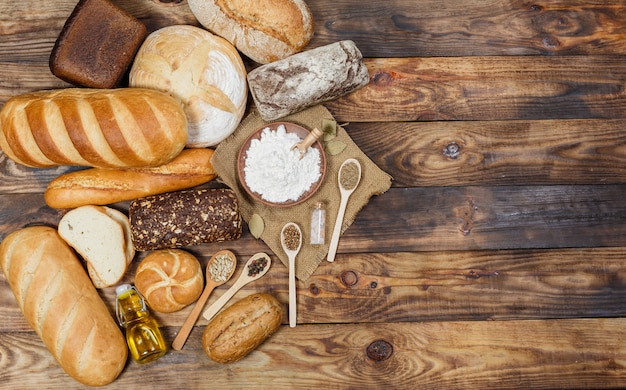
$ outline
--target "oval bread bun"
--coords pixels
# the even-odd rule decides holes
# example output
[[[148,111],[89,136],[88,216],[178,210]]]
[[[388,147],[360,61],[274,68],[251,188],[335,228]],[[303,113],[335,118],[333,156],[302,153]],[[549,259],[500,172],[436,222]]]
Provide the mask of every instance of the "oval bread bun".
[[[210,147],[218,144],[235,130],[242,118],[246,107],[248,93],[245,66],[236,48],[226,40],[201,28],[188,25],[173,25],[156,30],[148,36],[138,51],[129,75],[129,86],[154,89],[169,93],[183,103],[184,111],[187,117],[188,131],[187,147],[192,148]]]
[[[314,35],[314,25],[313,16],[308,6],[304,0],[234,0],[227,1],[219,0],[188,0],[189,6],[196,19],[208,30],[226,39],[249,58],[261,64],[265,64],[288,57],[303,50]]]
[[[165,249],[154,251],[147,255],[138,266],[135,276],[135,286],[144,297],[151,308],[158,312],[167,313],[178,311],[197,300],[201,294],[204,287],[204,279],[201,265],[197,258],[188,252],[178,249]]]

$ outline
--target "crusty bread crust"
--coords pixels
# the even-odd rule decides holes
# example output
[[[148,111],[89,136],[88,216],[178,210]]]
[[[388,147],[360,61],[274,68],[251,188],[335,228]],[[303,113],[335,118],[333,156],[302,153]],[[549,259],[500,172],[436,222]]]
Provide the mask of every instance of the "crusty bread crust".
[[[246,69],[238,52],[228,41],[201,28],[187,25],[175,25],[162,28],[150,34],[139,49],[129,75],[129,83],[131,87],[149,88],[169,93],[183,103],[188,122],[188,134],[187,147],[194,148],[215,146],[233,132],[240,122],[246,108],[247,96]]]
[[[44,198],[49,207],[56,208],[73,208],[85,205],[104,205],[137,199],[142,197],[191,188],[208,182],[216,178],[217,174],[210,161],[214,151],[210,149],[185,149],[169,163],[157,167],[120,169],[90,168],[61,175],[50,182],[44,194]]]
[[[241,359],[251,352],[278,330],[281,324],[283,315],[282,304],[273,296],[266,293],[257,293],[244,298],[230,306],[213,318],[206,327],[203,333],[202,343],[206,354],[214,361],[221,363],[230,363]]]
[[[250,0],[189,0],[189,5],[192,12],[204,27],[229,41],[239,50],[251,59],[261,64],[272,62],[289,56],[303,50],[312,38],[314,31],[314,25],[312,13],[306,3],[302,0],[264,0],[260,1]]]
[[[118,377],[125,365],[127,358],[128,348],[125,339],[106,306],[100,297],[73,251],[62,239],[54,228],[42,226],[32,226],[12,232],[0,243],[0,265],[20,307],[26,319],[64,370],[77,381],[89,386],[101,386],[110,383]]]
[[[9,99],[0,112],[0,147],[10,159],[22,164],[33,167],[51,167],[59,165],[74,165],[112,168],[162,165],[171,160],[181,152],[187,142],[187,120],[181,104],[168,94],[155,90],[135,88],[103,89],[68,88],[58,90],[40,91],[19,95]]]
[[[199,261],[189,252],[179,249],[165,249],[153,251],[148,254],[139,265],[135,274],[135,285],[139,291],[145,298],[151,308],[158,312],[169,313],[180,310],[197,300],[200,296],[204,287],[203,271]]]

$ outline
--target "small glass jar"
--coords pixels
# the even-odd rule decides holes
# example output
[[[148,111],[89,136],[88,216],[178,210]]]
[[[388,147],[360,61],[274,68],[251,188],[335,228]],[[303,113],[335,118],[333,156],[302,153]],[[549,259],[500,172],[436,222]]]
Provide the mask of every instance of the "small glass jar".
[[[167,351],[167,347],[156,319],[152,316],[148,310],[144,299],[138,291],[134,287],[129,284],[123,284],[116,288],[116,314],[119,325],[125,328],[126,338],[132,358],[139,363],[146,363],[157,359],[164,355]]]
[[[314,207],[311,214],[310,235],[310,243],[313,245],[323,245],[325,242],[325,226],[326,212],[321,202],[317,202]]]

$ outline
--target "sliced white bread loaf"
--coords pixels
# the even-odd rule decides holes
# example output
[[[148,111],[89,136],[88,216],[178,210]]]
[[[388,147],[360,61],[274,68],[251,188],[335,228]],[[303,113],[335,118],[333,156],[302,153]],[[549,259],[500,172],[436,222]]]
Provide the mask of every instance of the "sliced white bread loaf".
[[[121,280],[134,256],[134,249],[130,235],[130,227],[128,218],[122,213],[114,209],[104,206],[86,205],[72,210],[63,216],[59,223],[58,230],[60,235],[86,262],[89,275],[96,288],[103,288],[111,286],[117,283]]]

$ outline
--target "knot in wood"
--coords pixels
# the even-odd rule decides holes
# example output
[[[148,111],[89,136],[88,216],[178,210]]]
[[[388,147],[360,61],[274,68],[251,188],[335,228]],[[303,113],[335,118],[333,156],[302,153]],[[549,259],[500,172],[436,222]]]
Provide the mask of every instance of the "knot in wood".
[[[348,271],[343,271],[340,275],[340,279],[341,283],[347,287],[351,287],[355,286],[358,282],[359,278],[356,272],[351,270],[346,270]]]
[[[314,295],[319,295],[320,291],[318,287],[314,284],[311,284],[309,287],[309,291]]]
[[[370,344],[367,348],[367,357],[377,362],[387,360],[393,353],[393,346],[388,342],[384,340],[376,340]]]
[[[446,145],[443,151],[443,155],[452,159],[456,159],[460,154],[460,149],[461,151],[460,145],[459,145],[455,142],[451,142],[447,145]]]

